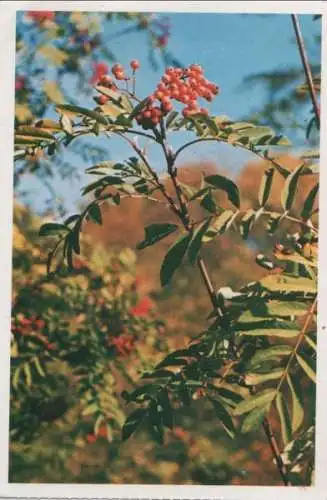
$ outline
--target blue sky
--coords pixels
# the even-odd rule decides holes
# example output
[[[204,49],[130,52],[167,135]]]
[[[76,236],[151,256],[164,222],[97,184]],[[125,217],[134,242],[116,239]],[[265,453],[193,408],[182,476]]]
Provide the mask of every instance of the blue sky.
[[[299,55],[294,40],[294,35],[290,16],[282,14],[273,15],[233,14],[164,14],[170,16],[172,27],[169,48],[180,61],[186,66],[192,63],[199,63],[204,67],[206,77],[216,83],[221,89],[221,93],[210,106],[211,114],[228,115],[234,120],[247,115],[264,104],[266,95],[262,86],[256,85],[246,89],[242,88],[243,78],[250,74],[299,66],[300,62]],[[144,33],[132,33],[124,37],[111,38],[110,47],[122,64],[126,64],[135,57],[140,60],[142,69],[139,71],[137,88],[140,96],[146,96],[154,89],[161,75],[163,65],[157,73],[151,69],[148,59],[146,38]],[[218,146],[212,143],[195,148],[190,148],[181,160],[212,160],[228,169],[233,176],[252,155],[224,146]],[[59,178],[54,180],[55,187],[68,202],[68,208],[73,208],[80,196],[80,180],[72,184],[62,182]],[[41,211],[47,194],[34,178],[27,179],[22,186],[31,190],[29,200],[34,208]],[[304,39],[312,44],[312,37],[320,33],[320,21],[312,21],[312,15],[301,15],[300,21]],[[96,143],[102,146],[107,144],[111,159],[120,160],[127,158],[129,154],[125,145],[116,141],[110,144],[107,139],[97,139]],[[110,24],[110,32],[106,33],[110,38],[124,26],[118,22]],[[162,169],[159,155],[154,151],[151,157],[158,171]],[[312,63],[319,61],[320,53],[317,49],[309,54]],[[298,146],[307,147],[303,137],[303,144]]]

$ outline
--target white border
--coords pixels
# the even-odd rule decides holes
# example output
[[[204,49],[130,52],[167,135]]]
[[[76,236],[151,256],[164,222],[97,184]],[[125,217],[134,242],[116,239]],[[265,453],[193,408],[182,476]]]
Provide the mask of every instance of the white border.
[[[327,296],[327,227],[324,217],[327,212],[327,149],[325,140],[327,128],[324,118],[322,122],[321,139],[321,193],[320,197],[321,217],[320,240],[320,262],[318,336],[318,346],[317,439],[316,483],[314,487],[302,488],[295,487],[205,486],[110,485],[66,484],[8,484],[8,473],[9,355],[10,304],[11,288],[11,234],[13,194],[12,183],[13,163],[12,159],[13,145],[14,74],[15,11],[29,9],[33,10],[136,11],[206,12],[253,13],[319,13],[327,15],[327,7],[324,2],[312,1],[238,1],[182,1],[156,2],[140,1],[75,2],[69,1],[3,1],[0,5],[0,66],[1,70],[0,85],[0,200],[2,200],[0,214],[1,249],[0,270],[1,281],[0,296],[0,325],[1,337],[0,362],[1,377],[0,392],[1,409],[0,414],[0,498],[8,497],[35,498],[96,498],[164,498],[253,500],[298,499],[327,500],[327,480],[325,471],[327,463],[327,406],[325,402],[327,394],[327,332],[324,328],[327,324],[327,307],[322,306]],[[323,18],[323,61],[327,61],[326,18]],[[323,66],[322,81],[322,89],[327,89],[327,69]],[[327,102],[325,94],[322,100],[322,116],[327,117]]]

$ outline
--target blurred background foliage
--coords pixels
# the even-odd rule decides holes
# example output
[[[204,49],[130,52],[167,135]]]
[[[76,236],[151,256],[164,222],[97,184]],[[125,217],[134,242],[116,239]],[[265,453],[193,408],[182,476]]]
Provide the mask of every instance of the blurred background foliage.
[[[187,264],[178,272],[171,285],[161,290],[158,279],[160,263],[172,240],[168,238],[136,255],[133,250],[143,235],[143,227],[152,222],[175,221],[170,213],[141,200],[124,200],[120,207],[111,207],[103,211],[103,226],[88,223],[83,240],[83,259],[75,263],[77,268],[73,275],[46,276],[47,244],[37,236],[40,225],[57,212],[65,213],[65,202],[52,187],[53,170],[64,179],[80,175],[72,159],[63,152],[46,159],[34,152],[29,159],[17,160],[14,175],[16,192],[13,232],[13,258],[10,447],[10,465],[9,478],[11,482],[211,484],[278,485],[280,480],[261,431],[231,440],[224,433],[210,408],[199,399],[181,412],[173,430],[168,432],[164,446],[157,445],[143,432],[123,444],[119,433],[127,411],[121,393],[133,387],[142,371],[152,368],[170,349],[182,348],[204,328],[210,307],[197,272]],[[108,14],[49,12],[20,13],[17,24],[16,93],[15,120],[17,124],[32,124],[52,114],[54,105],[65,102],[76,104],[91,100],[92,85],[117,57],[110,50],[110,37],[102,38],[113,29],[115,19],[125,26],[112,34],[126,44],[131,32],[140,32],[140,43],[147,43],[149,60],[154,71],[161,65],[179,65],[178,56],[169,51],[170,24],[168,17],[149,14],[127,13]],[[290,223],[270,238],[260,226],[246,244],[234,232],[206,246],[205,255],[217,287],[228,285],[233,288],[263,277],[268,272],[255,263],[256,252],[272,248],[272,241],[282,241],[286,231],[293,229]],[[303,75],[299,68],[287,68],[282,72],[247,76],[244,83],[265,82],[268,89],[266,107],[253,118],[283,130],[296,121],[293,109],[309,101],[306,88],[297,89],[303,82]],[[237,176],[245,209],[255,203],[265,162],[247,161]],[[21,178],[26,174],[38,177],[49,191],[50,197],[40,217],[25,203],[23,193],[19,190]],[[194,162],[181,167],[181,181],[197,185],[202,173],[224,172],[224,166],[208,162]],[[81,165],[106,159],[108,152],[91,142],[80,144],[76,152]],[[278,207],[281,187],[277,177],[274,181],[269,210]],[[299,187],[297,203],[300,207],[307,192],[313,185],[308,175]],[[295,169],[301,160],[285,154],[278,159],[288,169]],[[316,146],[317,140],[313,129],[308,136]],[[320,66],[313,67],[319,84]]]

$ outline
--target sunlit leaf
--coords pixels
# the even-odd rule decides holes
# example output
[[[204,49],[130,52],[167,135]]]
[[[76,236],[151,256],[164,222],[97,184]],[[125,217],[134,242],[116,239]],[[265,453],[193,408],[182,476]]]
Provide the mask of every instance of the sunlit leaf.
[[[246,433],[255,431],[259,429],[263,422],[264,418],[270,407],[270,404],[266,405],[264,405],[251,411],[250,412],[245,418],[242,424],[241,428],[241,432],[245,434]]]
[[[279,416],[281,424],[282,438],[285,446],[291,439],[292,435],[292,428],[291,421],[286,401],[282,393],[278,392],[276,399],[276,406]]]
[[[259,393],[248,397],[243,401],[237,405],[233,411],[233,415],[238,416],[247,413],[256,408],[265,406],[266,407],[272,402],[276,395],[276,389],[267,389]]]
[[[303,370],[314,383],[316,382],[315,364],[313,360],[303,353],[301,355],[297,353],[296,354],[296,358],[299,364]]]
[[[298,385],[291,377],[290,374],[287,374],[286,379],[291,393],[292,399],[292,431],[295,432],[299,429],[303,422],[304,418],[304,414],[303,403],[301,402],[301,398]]]

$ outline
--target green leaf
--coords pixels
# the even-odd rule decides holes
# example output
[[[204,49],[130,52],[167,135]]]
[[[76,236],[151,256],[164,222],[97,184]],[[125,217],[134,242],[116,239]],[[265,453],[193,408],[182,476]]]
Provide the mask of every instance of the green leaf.
[[[179,113],[177,111],[173,111],[167,116],[166,121],[166,126],[167,130],[169,129],[177,117],[178,117]]]
[[[267,389],[259,393],[251,396],[250,396],[245,400],[238,404],[233,411],[233,415],[238,416],[247,413],[256,408],[267,406],[272,402],[276,395],[276,389]]]
[[[226,210],[214,218],[211,224],[202,240],[205,243],[211,240],[216,236],[224,233],[229,227],[232,222],[235,214],[230,210]]]
[[[41,377],[45,377],[46,375],[44,371],[38,358],[39,357],[35,357],[34,360],[34,364],[37,371]]]
[[[274,173],[275,169],[272,167],[268,169],[267,169],[264,174],[260,185],[258,196],[258,200],[261,207],[262,207],[267,203],[271,190]]]
[[[200,190],[207,193],[203,196],[203,197],[200,202],[200,205],[209,212],[212,213],[217,213],[217,208],[218,208],[214,198],[211,191],[211,188],[209,192],[206,192],[208,188],[204,190]],[[198,195],[201,196],[201,195],[202,194]]]
[[[69,228],[62,224],[54,223],[46,223],[41,226],[41,227],[39,231],[39,236],[59,235],[63,233],[67,233],[69,232]]]
[[[303,169],[305,164],[303,164],[298,167],[287,177],[281,196],[281,202],[282,206],[285,211],[289,211],[292,207],[297,189],[297,185]]]
[[[315,363],[314,362],[310,357],[303,353],[301,355],[297,353],[296,354],[296,358],[299,364],[304,371],[313,382],[316,383]]]
[[[228,412],[225,407],[219,399],[214,399],[209,397],[209,399],[213,406],[218,419],[219,419],[228,435],[233,439],[235,436],[235,429],[232,418]]]
[[[249,363],[249,367],[254,367],[266,361],[277,360],[281,357],[290,355],[292,351],[291,347],[287,345],[276,345],[265,349],[258,350],[251,359]]]
[[[240,201],[239,190],[236,184],[231,180],[219,174],[209,176],[205,177],[205,181],[216,188],[225,191],[231,203],[239,209],[240,207]]]
[[[238,334],[242,336],[265,336],[269,337],[288,338],[293,338],[297,337],[299,333],[299,329],[288,329],[278,328],[280,329],[274,328],[255,328],[254,326],[253,330],[249,330],[241,331],[243,330],[238,330]]]
[[[147,415],[148,414],[148,410],[143,408],[138,408],[140,409],[135,410],[126,420],[123,426],[122,431],[122,440],[124,441],[128,439],[137,429],[141,424],[143,420]]]
[[[169,235],[176,231],[178,227],[177,225],[169,223],[156,223],[145,227],[145,236],[144,240],[137,245],[137,249],[140,250],[152,245]]]
[[[60,116],[59,122],[62,129],[65,132],[69,135],[72,135],[73,133],[73,129],[72,122],[68,116],[64,113],[63,112]]]
[[[308,334],[304,336],[305,341],[306,341],[311,348],[315,351],[317,351],[317,345],[314,339],[312,339]]]
[[[90,220],[91,220],[97,224],[100,225],[102,224],[102,220],[101,211],[98,205],[96,204],[91,204],[89,208],[87,213]]]
[[[278,392],[276,399],[276,406],[279,416],[281,424],[282,440],[283,438],[284,446],[288,444],[292,437],[292,430],[291,421],[286,401],[282,393]]]
[[[319,183],[317,183],[310,191],[305,201],[300,215],[304,220],[308,220],[311,216],[316,196],[318,192],[319,188]]]
[[[211,222],[211,218],[210,218],[199,224],[199,225],[196,229],[193,234],[193,236],[188,249],[188,258],[190,263],[194,265],[196,263],[198,255],[200,251],[202,243],[203,236],[205,235],[209,226]]]
[[[253,209],[249,209],[242,218],[240,224],[240,232],[243,239],[245,239],[248,237],[249,233],[252,228],[256,218],[256,213]]]
[[[173,275],[180,265],[187,250],[190,241],[192,237],[192,233],[187,233],[180,236],[169,249],[165,257],[161,267],[160,273],[161,285],[164,286],[170,281]]]
[[[83,196],[94,190],[98,188],[104,188],[110,186],[122,185],[122,180],[120,177],[107,175],[83,188],[82,193]]]
[[[241,432],[245,434],[246,433],[258,430],[262,423],[266,414],[269,410],[270,406],[270,404],[266,405],[264,405],[258,408],[256,408],[247,415],[242,423]]]
[[[272,292],[291,292],[316,293],[316,287],[313,281],[309,278],[297,277],[282,275],[270,275],[260,280],[261,285],[268,290]]]
[[[292,431],[295,432],[299,429],[303,422],[304,418],[304,410],[301,401],[300,391],[299,385],[293,380],[289,374],[287,374],[286,379],[291,393],[292,399]]]
[[[16,130],[16,134],[22,136],[28,136],[35,137],[41,140],[46,139],[52,140],[56,140],[55,136],[45,130],[43,130],[34,126],[18,126]]]
[[[70,105],[58,105],[55,107],[61,111],[67,111],[74,114],[79,115],[86,116],[93,119],[99,123],[107,126],[108,125],[108,121],[106,119],[101,113],[78,106]]]
[[[130,118],[132,119],[138,115],[141,110],[143,110],[147,104],[148,102],[148,98],[143,99],[141,102],[136,105],[130,114]]]
[[[85,416],[92,415],[99,411],[99,406],[95,403],[91,403],[90,405],[86,406],[82,412],[82,416]]]
[[[26,363],[23,365],[24,375],[25,373],[26,384],[29,389],[32,385],[32,376],[30,367],[28,363]]]
[[[159,394],[158,399],[159,404],[162,408],[162,421],[164,425],[170,429],[172,429],[174,425],[173,410],[173,409],[170,402],[168,392],[166,388],[163,388]]]
[[[298,301],[291,300],[285,301],[271,300],[265,304],[265,307],[268,315],[272,316],[287,317],[296,317],[305,315],[308,309],[307,303]]]

